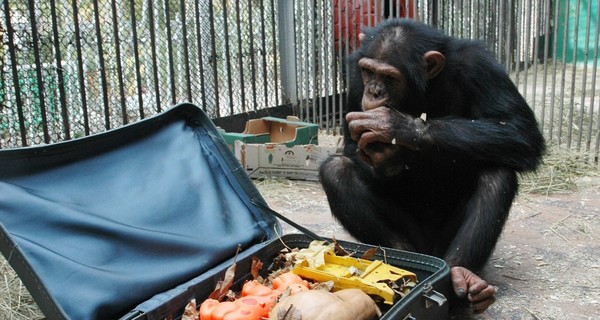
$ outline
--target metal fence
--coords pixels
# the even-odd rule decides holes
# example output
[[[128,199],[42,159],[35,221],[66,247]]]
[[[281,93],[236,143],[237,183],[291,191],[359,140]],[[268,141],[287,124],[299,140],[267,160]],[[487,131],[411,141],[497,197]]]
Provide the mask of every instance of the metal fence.
[[[278,78],[279,62],[276,37],[276,6],[273,0],[220,1],[76,0],[23,1],[3,0],[0,25],[2,38],[0,76],[0,148],[30,145],[65,140],[117,127],[157,113],[179,102],[188,101],[201,105],[211,118],[282,104]]]
[[[345,97],[345,57],[356,44],[356,27],[369,27],[388,17],[411,17],[432,24],[457,37],[483,39],[506,68],[535,112],[548,140],[575,150],[586,151],[597,163],[600,147],[600,101],[596,92],[598,49],[598,23],[599,19],[598,0],[296,0],[47,0],[3,0],[0,15],[0,149],[66,140],[114,128],[155,114],[179,102],[189,101],[200,105],[212,119],[288,104],[295,105],[302,119],[318,123],[329,132],[337,132],[342,119],[342,107]]]

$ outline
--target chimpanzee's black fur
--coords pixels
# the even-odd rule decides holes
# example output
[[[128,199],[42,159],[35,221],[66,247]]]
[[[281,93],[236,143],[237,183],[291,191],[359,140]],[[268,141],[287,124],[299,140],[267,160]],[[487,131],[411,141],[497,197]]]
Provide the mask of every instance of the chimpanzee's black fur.
[[[394,19],[384,22],[370,30],[365,30],[365,36],[360,49],[351,56],[351,69],[350,96],[345,112],[362,111],[361,102],[364,87],[358,62],[362,57],[378,59],[396,67],[408,81],[405,96],[399,104],[390,106],[414,120],[425,112],[424,131],[416,150],[407,148],[403,151],[401,160],[391,164],[401,166],[398,175],[383,177],[357,156],[357,142],[351,139],[348,124],[344,123],[345,147],[342,155],[332,156],[322,164],[320,177],[333,214],[354,237],[366,243],[411,250],[444,258],[450,266],[461,266],[474,271],[481,269],[491,254],[502,230],[518,188],[517,172],[536,170],[545,148],[544,140],[533,113],[503,68],[482,43],[449,37],[429,26],[412,20]],[[445,57],[445,67],[437,77],[427,81],[423,59],[424,53],[431,50],[440,51]],[[393,46],[388,46],[391,38]]]

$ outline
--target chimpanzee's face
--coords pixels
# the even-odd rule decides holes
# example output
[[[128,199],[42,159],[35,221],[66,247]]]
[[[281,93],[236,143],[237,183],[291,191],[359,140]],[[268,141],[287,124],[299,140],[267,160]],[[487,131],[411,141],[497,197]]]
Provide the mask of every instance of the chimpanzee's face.
[[[364,87],[362,102],[362,107],[364,111],[370,110],[381,106],[385,106],[394,108],[398,108],[401,100],[405,95],[407,87],[405,79],[399,69],[392,65],[382,61],[366,57],[364,57],[359,60],[358,64],[361,70]]]

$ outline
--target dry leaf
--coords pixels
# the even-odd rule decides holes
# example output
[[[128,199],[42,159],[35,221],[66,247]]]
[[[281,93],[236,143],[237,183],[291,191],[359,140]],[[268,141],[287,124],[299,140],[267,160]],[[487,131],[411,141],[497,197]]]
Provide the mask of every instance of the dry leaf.
[[[224,279],[218,282],[216,286],[214,291],[209,295],[209,299],[214,299],[220,301],[227,296],[229,289],[233,283],[235,277],[236,265],[235,261],[227,270],[225,274]]]
[[[192,299],[185,307],[184,312],[181,318],[181,320],[197,320],[199,315],[198,316],[198,312],[195,299]]]
[[[262,269],[263,265],[262,261],[257,257],[253,255],[252,259],[250,272],[254,280],[255,279],[256,280],[260,278],[260,270]]]
[[[371,248],[367,250],[366,250],[362,256],[361,258],[367,260],[373,260],[378,251],[378,248]]]
[[[325,264],[325,254],[329,253],[333,253],[334,249],[334,244],[326,244],[325,241],[319,241],[315,240],[309,244],[308,248],[302,249],[298,252],[289,254],[294,256],[292,257],[298,262],[305,260],[310,268],[316,268],[324,264]]]
[[[278,320],[302,320],[302,315],[301,311],[296,309],[297,308],[292,305],[290,305],[290,306],[287,310],[281,309],[278,310],[277,317]]]
[[[229,289],[235,280],[236,264],[237,255],[241,249],[240,244],[238,246],[233,264],[228,268],[226,272],[223,280],[219,281],[215,287],[215,290],[209,295],[209,299],[214,299],[219,301],[223,301],[223,300],[228,294]]]
[[[333,241],[336,255],[341,256],[348,256],[350,255],[336,240],[334,236]]]

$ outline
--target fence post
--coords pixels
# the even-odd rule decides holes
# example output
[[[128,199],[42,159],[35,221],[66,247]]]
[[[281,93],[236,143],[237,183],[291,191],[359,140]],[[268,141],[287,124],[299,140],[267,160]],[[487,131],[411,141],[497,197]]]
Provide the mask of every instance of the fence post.
[[[279,32],[278,36],[280,55],[281,80],[282,88],[283,104],[290,103],[296,104],[297,100],[297,94],[296,90],[297,86],[296,75],[296,65],[295,40],[295,26],[294,1],[284,0],[278,0],[278,18]]]

